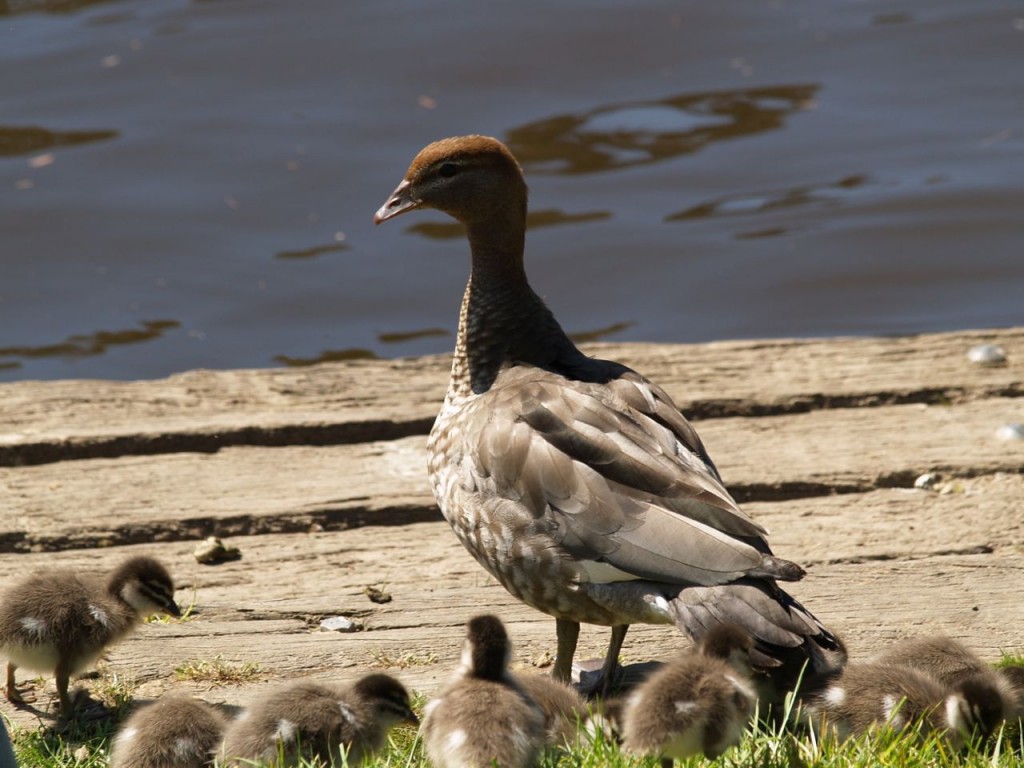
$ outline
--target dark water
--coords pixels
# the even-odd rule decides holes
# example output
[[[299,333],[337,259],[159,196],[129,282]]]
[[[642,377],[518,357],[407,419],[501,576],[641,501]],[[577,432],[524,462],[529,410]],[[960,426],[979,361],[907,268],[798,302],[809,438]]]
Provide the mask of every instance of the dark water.
[[[437,214],[412,214],[375,229],[370,219],[422,144],[443,136],[477,131],[506,139],[527,170],[533,210],[527,269],[568,330],[594,338],[671,341],[790,335],[880,334],[1024,323],[1024,5],[986,0],[622,3],[341,2],[337,0],[246,0],[180,1],[0,0],[0,378],[155,377],[192,367],[254,367],[365,355],[394,356],[449,350],[469,259],[460,233]]]

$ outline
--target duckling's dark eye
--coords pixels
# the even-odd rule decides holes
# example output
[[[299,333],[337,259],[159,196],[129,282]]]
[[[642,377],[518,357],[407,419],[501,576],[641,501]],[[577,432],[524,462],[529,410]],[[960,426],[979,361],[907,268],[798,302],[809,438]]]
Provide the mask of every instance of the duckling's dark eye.
[[[441,176],[445,178],[450,178],[457,174],[460,169],[458,165],[454,163],[446,162],[439,167],[438,171]]]

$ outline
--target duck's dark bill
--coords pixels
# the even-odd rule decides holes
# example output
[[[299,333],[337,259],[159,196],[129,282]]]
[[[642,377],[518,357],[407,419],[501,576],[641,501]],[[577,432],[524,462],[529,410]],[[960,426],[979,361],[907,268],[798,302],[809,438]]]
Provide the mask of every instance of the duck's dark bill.
[[[421,201],[412,197],[409,182],[405,179],[396,189],[381,208],[374,214],[374,223],[379,224],[404,212],[418,207]]]

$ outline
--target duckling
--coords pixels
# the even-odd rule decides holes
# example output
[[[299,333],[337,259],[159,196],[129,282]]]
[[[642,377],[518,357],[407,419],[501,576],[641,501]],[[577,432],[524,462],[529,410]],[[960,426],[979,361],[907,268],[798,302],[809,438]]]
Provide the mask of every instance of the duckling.
[[[110,768],[204,768],[213,764],[214,751],[221,739],[227,723],[225,716],[217,709],[201,701],[182,695],[166,695],[154,702],[135,711],[121,727],[113,742]]]
[[[105,581],[64,569],[39,572],[11,588],[0,603],[0,651],[8,658],[6,686],[6,697],[17,705],[27,700],[16,688],[15,672],[18,666],[55,674],[61,716],[71,717],[73,706],[68,690],[70,676],[88,667],[111,645],[126,636],[144,616],[160,612],[180,617],[180,611],[173,598],[174,584],[165,567],[152,557],[139,556],[128,559],[108,575]]]
[[[511,647],[504,625],[496,616],[484,615],[470,619],[460,666],[448,686],[427,706],[422,729],[424,745],[431,762],[439,768],[485,768],[497,763],[505,768],[523,768],[537,764],[545,742],[545,715],[508,670]]]
[[[328,764],[342,763],[346,756],[348,765],[357,765],[382,747],[389,730],[403,721],[417,726],[420,722],[411,708],[408,692],[400,682],[386,674],[371,674],[346,687],[301,680],[280,688],[246,710],[228,727],[220,752],[225,765],[247,765],[247,761],[262,760],[272,765],[295,765],[303,758],[319,758]]]
[[[962,643],[946,635],[934,635],[905,639],[872,658],[877,662],[916,668],[930,675],[954,693],[958,691],[963,694],[964,700],[970,707],[970,711],[964,713],[963,726],[975,729],[974,736],[984,740],[996,731],[1001,723],[1020,714],[1020,694],[1010,675],[992,668]]]
[[[929,674],[940,682],[949,685],[976,674],[985,672],[990,669],[979,657],[958,641],[946,635],[933,635],[905,639],[891,646],[882,652],[873,656],[871,660],[881,663],[913,667]]]
[[[541,675],[516,675],[515,679],[528,697],[538,705],[544,714],[546,725],[546,746],[559,748],[576,743],[580,725],[587,720],[589,713],[588,708],[579,692],[574,688],[550,677]]]
[[[960,748],[976,733],[983,732],[991,718],[989,703],[994,695],[990,686],[976,676],[971,676],[947,686],[925,672],[912,667],[873,660],[848,665],[831,680],[802,694],[798,719],[816,732],[828,732],[841,739],[859,735],[876,726],[900,730],[919,724],[921,736],[934,732],[944,733],[953,748]]]
[[[657,670],[628,696],[618,717],[624,750],[635,753],[662,755],[664,765],[699,754],[714,758],[739,742],[755,708],[757,696],[751,673],[750,655],[754,641],[746,631],[732,623],[713,626],[705,636],[695,653],[691,652]]]

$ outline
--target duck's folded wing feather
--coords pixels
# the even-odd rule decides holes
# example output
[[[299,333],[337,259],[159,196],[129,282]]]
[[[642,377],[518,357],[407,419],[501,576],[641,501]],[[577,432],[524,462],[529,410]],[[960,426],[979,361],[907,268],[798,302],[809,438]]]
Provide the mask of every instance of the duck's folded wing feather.
[[[663,420],[637,410],[607,386],[572,381],[534,368],[528,375],[510,369],[478,402],[474,416],[479,422],[465,432],[475,436],[474,471],[491,493],[519,502],[531,515],[551,523],[556,541],[578,559],[604,562],[635,578],[699,585],[723,584],[745,575],[796,578],[803,574],[797,566],[772,558],[764,538],[765,530],[739,509],[710,466]],[[624,390],[644,399],[643,392],[631,383]],[[664,406],[655,399],[653,411]]]

